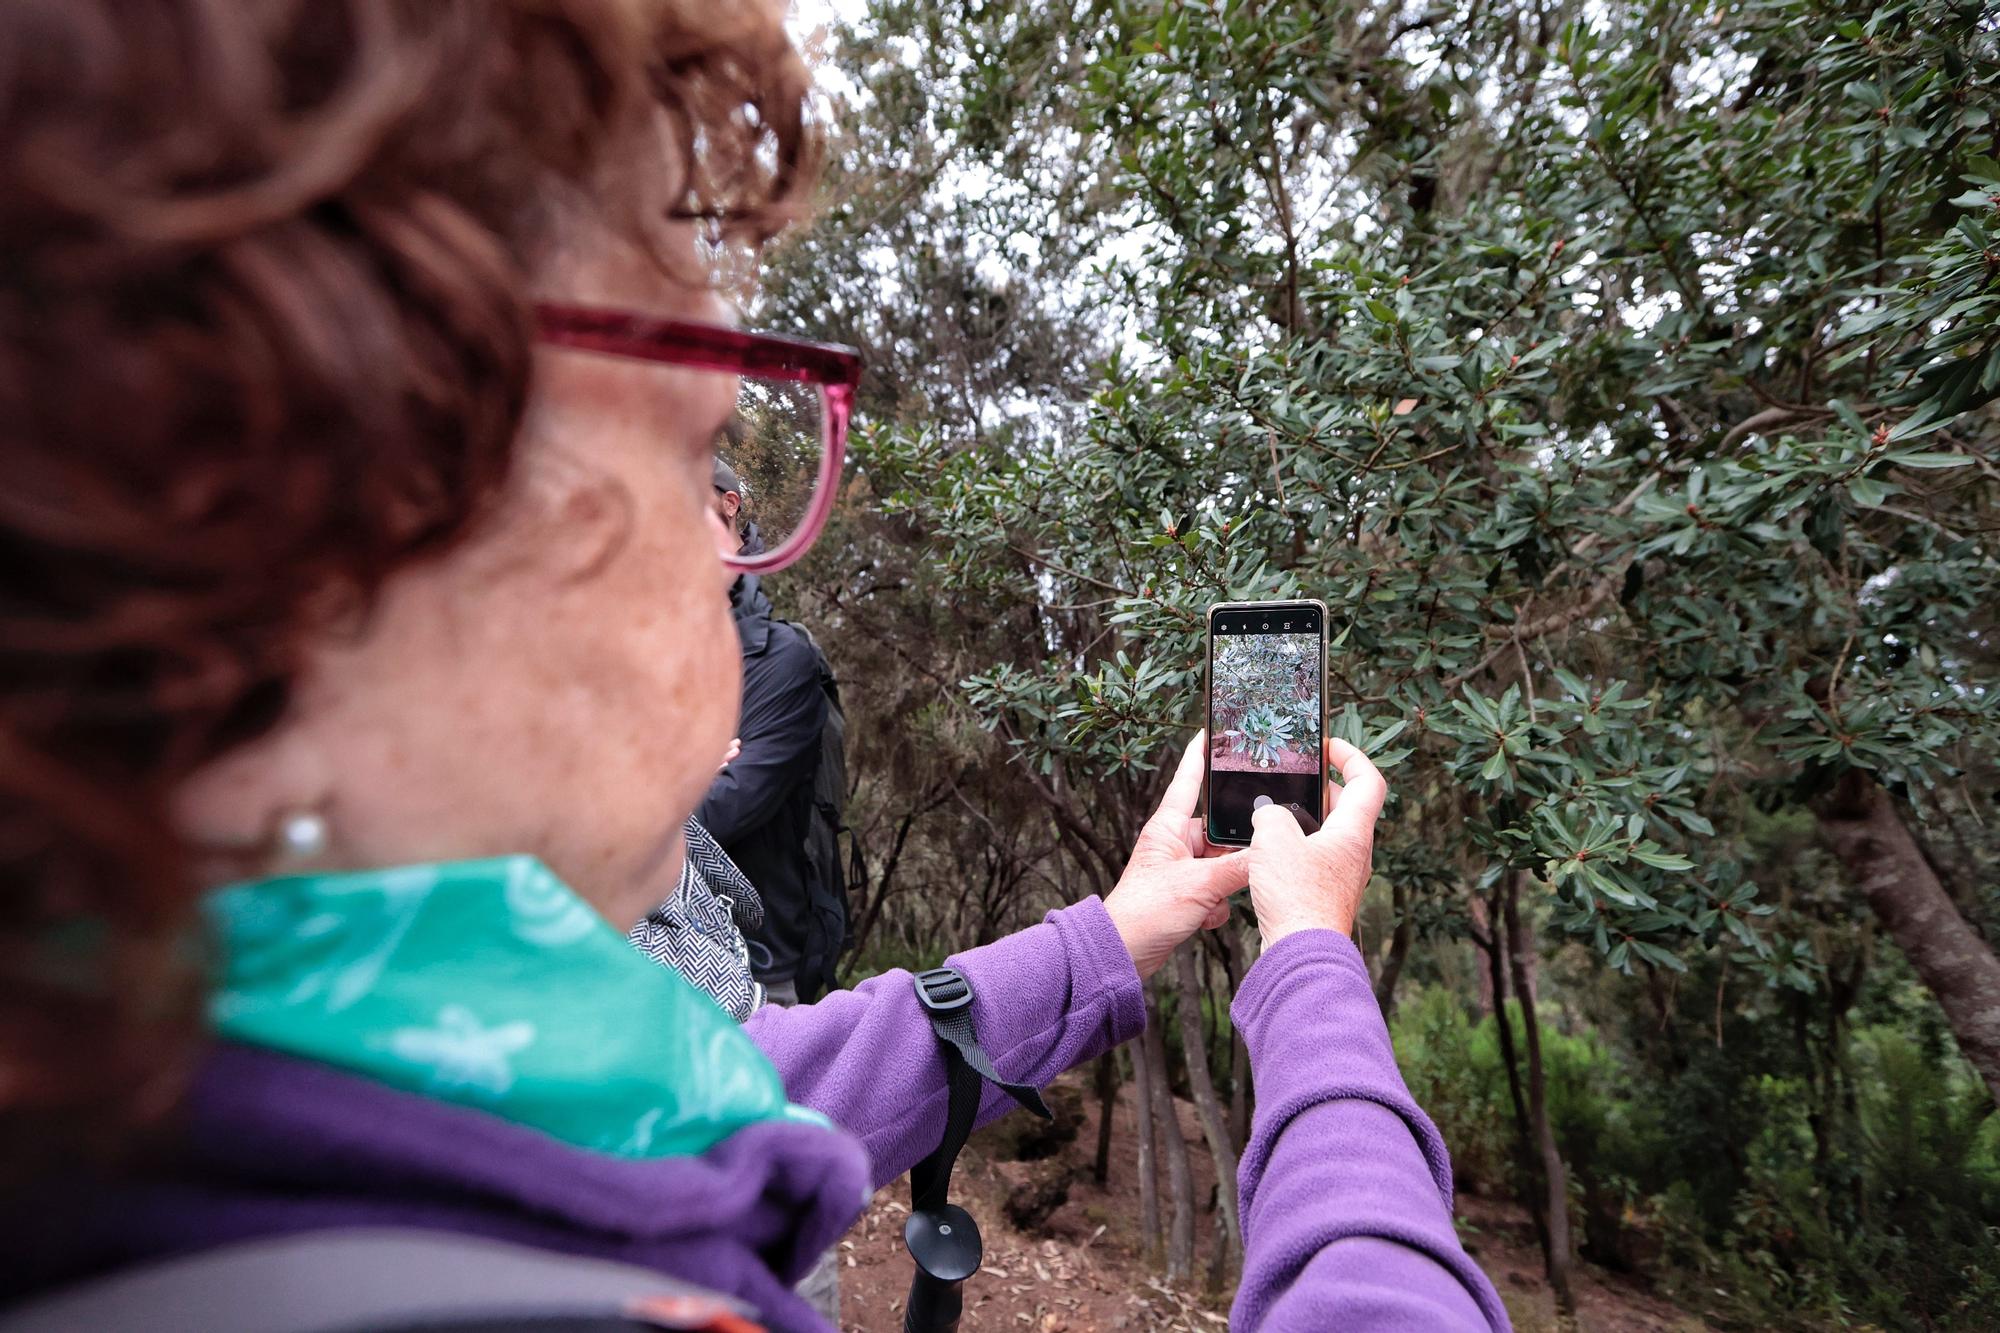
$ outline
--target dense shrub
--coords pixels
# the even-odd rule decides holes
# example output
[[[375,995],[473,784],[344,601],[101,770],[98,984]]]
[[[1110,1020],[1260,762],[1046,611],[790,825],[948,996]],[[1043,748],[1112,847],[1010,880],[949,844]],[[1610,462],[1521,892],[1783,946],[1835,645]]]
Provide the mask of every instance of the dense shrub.
[[[2000,1128],[1990,1100],[1953,1065],[1928,1058],[1905,1033],[1867,1028],[1853,1039],[1859,1086],[1857,1147],[1852,1157],[1816,1172],[1802,1122],[1790,1137],[1764,1136],[1727,1225],[1719,1234],[1681,1236],[1678,1257],[1688,1274],[1672,1284],[1683,1295],[1747,1326],[1803,1329],[1855,1323],[1893,1329],[1992,1330],[2000,1318]]]
[[[1677,1299],[1730,1328],[1988,1330],[2000,1325],[2000,1116],[1960,1060],[1941,1057],[1905,1024],[1862,1027],[1847,1042],[1854,1099],[1839,1151],[1821,1149],[1812,1124],[1815,1096],[1781,1036],[1694,1044],[1678,1077],[1663,1079],[1593,1032],[1542,1031],[1551,1121],[1569,1169],[1585,1255],[1601,1263],[1640,1269]],[[1406,1082],[1446,1135],[1461,1188],[1477,1193],[1518,1194],[1522,1184],[1511,1103],[1493,1018],[1476,1016],[1451,992],[1433,986],[1406,996],[1391,1027]]]

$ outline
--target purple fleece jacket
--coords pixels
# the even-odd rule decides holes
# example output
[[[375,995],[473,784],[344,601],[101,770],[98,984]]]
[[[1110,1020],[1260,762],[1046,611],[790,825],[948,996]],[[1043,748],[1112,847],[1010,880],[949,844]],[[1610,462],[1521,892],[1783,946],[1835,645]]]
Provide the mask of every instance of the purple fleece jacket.
[[[1348,935],[1313,929],[1282,938],[1249,969],[1230,1012],[1248,1048],[1257,1097],[1250,1137],[1239,1168],[1239,1199],[1245,1239],[1245,1267],[1230,1319],[1232,1329],[1506,1330],[1510,1322],[1496,1291],[1459,1242],[1451,1218],[1452,1177],[1448,1155],[1436,1128],[1411,1097],[1400,1076],[1363,959]]]
[[[346,1226],[411,1226],[474,1234],[643,1265],[750,1301],[774,1333],[826,1333],[826,1326],[788,1288],[858,1215],[870,1191],[906,1172],[942,1134],[945,1104],[942,1058],[904,972],[891,972],[805,1008],[760,1011],[747,1028],[781,1071],[792,1099],[823,1111],[853,1137],[787,1122],[752,1125],[700,1157],[637,1161],[588,1152],[486,1114],[413,1096],[327,1067],[241,1046],[220,1047],[197,1080],[173,1154],[112,1179],[76,1180],[0,1204],[0,1293],[15,1297],[86,1276],[249,1238]],[[1240,1328],[1505,1328],[1505,1311],[1452,1234],[1445,1149],[1402,1085],[1358,955],[1344,936],[1314,931],[1282,942],[1251,970],[1234,1011],[1251,1049],[1260,1102],[1241,1180],[1249,1257],[1232,1324]],[[975,1022],[1003,1077],[1037,1084],[1139,1032],[1145,1022],[1141,985],[1115,928],[1094,897],[1025,931],[953,959],[975,986]],[[982,1120],[1012,1104],[991,1091]]]

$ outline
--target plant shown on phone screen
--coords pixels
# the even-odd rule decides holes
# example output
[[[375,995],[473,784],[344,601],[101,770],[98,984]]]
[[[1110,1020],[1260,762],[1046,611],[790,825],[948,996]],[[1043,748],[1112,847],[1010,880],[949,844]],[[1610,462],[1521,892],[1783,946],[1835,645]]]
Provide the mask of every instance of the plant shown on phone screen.
[[[1239,730],[1233,733],[1238,752],[1245,753],[1261,767],[1269,767],[1278,761],[1295,734],[1293,719],[1267,704],[1251,709],[1245,716]]]
[[[1219,768],[1241,770],[1279,770],[1289,773],[1313,772],[1320,763],[1318,740],[1321,732],[1320,640],[1317,634],[1218,634],[1213,646],[1212,761]]]
[[[1322,718],[1321,701],[1316,689],[1293,700],[1290,706],[1289,719],[1299,736],[1308,737],[1317,733],[1320,728]]]

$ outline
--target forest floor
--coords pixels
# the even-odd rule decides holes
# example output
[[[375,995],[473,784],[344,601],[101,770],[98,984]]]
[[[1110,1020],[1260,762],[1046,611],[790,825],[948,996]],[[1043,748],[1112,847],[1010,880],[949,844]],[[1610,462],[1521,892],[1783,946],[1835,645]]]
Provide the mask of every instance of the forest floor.
[[[1289,747],[1280,747],[1277,756],[1270,765],[1260,765],[1246,753],[1231,750],[1227,741],[1219,741],[1211,748],[1211,767],[1217,770],[1232,772],[1306,774],[1318,772],[1322,760],[1314,754]]]
[[[1096,1107],[1083,1070],[1064,1077],[1053,1094],[1083,1113],[1077,1135],[1040,1160],[1021,1161],[1024,1139],[1046,1149],[1031,1118],[1016,1114],[975,1136],[960,1159],[951,1198],[976,1216],[985,1242],[985,1269],[968,1283],[963,1333],[1153,1333],[1218,1333],[1227,1327],[1228,1294],[1210,1294],[1199,1280],[1185,1289],[1168,1286],[1141,1254],[1138,1239],[1137,1141],[1129,1086],[1123,1089],[1115,1113],[1109,1188],[1097,1187],[1090,1173],[1097,1140]],[[899,1329],[912,1266],[900,1238],[908,1213],[908,1184],[900,1182],[877,1193],[863,1217],[840,1243],[842,1328],[847,1333],[892,1333]],[[1556,1329],[1552,1302],[1527,1214],[1511,1202],[1461,1197],[1458,1226],[1469,1250],[1493,1279],[1521,1333]],[[1708,1326],[1650,1292],[1639,1282],[1578,1263],[1579,1328],[1586,1333],[1706,1333]],[[1192,1105],[1176,1105],[1193,1168],[1196,1199],[1212,1199],[1213,1172]],[[1198,1267],[1205,1272],[1215,1218],[1204,1207],[1197,1216]],[[1008,1218],[1010,1200],[1032,1223],[1024,1228]],[[1068,1196],[1049,1212],[1065,1181]]]

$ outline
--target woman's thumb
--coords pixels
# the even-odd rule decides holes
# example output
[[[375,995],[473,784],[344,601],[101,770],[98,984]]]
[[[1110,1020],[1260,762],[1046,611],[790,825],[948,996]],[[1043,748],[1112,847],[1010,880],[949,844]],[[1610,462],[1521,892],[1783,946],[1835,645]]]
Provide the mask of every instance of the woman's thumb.
[[[1231,895],[1247,887],[1249,875],[1249,857],[1247,851],[1236,851],[1220,857],[1202,859],[1189,863],[1198,868],[1203,896],[1211,902],[1220,903]]]
[[[1272,801],[1255,807],[1252,814],[1253,844],[1271,850],[1303,843],[1305,836],[1296,818],[1288,808]]]

